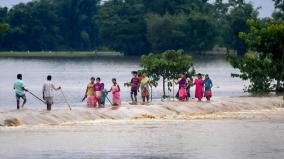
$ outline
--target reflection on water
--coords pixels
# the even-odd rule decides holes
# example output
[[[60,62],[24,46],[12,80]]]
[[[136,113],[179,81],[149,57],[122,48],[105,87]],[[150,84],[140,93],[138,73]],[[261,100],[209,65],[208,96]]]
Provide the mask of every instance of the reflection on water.
[[[269,158],[276,159],[280,159],[284,157],[284,122],[254,121],[240,120],[236,121],[226,120],[217,120],[213,121],[207,120],[197,120],[195,121],[103,121],[91,124],[66,126],[8,128],[0,129],[0,158],[11,159],[25,158],[26,159],[41,159],[45,158],[54,159],[82,159],[80,158],[89,159],[97,158],[108,159],[118,159],[123,158],[127,159],[138,158],[188,159],[265,159]]]
[[[41,91],[42,85],[45,81],[47,75],[52,74],[55,85],[61,85],[71,105],[82,106],[81,100],[84,94],[86,85],[88,83],[90,76],[101,77],[107,88],[111,87],[111,79],[116,77],[122,89],[122,97],[124,101],[129,101],[129,91],[127,87],[123,87],[123,84],[131,79],[131,71],[136,70],[140,68],[140,63],[139,58],[118,57],[116,58],[109,58],[87,59],[74,60],[68,59],[62,60],[48,59],[50,60],[32,59],[0,59],[0,70],[1,74],[0,83],[0,107],[11,107],[15,105],[15,101],[14,92],[12,88],[12,85],[17,73],[22,73],[27,88],[31,90],[34,93],[41,97]],[[213,90],[216,97],[227,96],[241,96],[245,94],[242,91],[244,83],[240,80],[231,78],[230,75],[233,72],[237,72],[225,61],[224,57],[218,56],[203,56],[193,57],[197,72],[206,73],[210,74],[215,86]],[[28,106],[42,106],[42,103],[41,103],[28,94]],[[55,99],[55,106],[62,106],[63,100],[61,93],[57,91]],[[157,88],[153,89],[153,98],[158,99],[161,97],[162,90],[161,85]]]

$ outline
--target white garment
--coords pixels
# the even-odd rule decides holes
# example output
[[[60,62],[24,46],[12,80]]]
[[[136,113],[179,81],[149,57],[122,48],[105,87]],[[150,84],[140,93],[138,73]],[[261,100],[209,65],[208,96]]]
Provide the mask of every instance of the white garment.
[[[50,81],[46,81],[48,82],[44,83],[43,88],[44,97],[53,97],[53,92],[54,90],[58,90],[59,89],[55,88],[54,84]]]

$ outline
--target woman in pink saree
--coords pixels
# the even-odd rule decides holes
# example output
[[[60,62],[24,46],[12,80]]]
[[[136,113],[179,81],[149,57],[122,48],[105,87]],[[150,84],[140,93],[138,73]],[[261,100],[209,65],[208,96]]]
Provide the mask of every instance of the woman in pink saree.
[[[110,92],[112,92],[113,96],[113,106],[120,106],[121,104],[120,89],[119,85],[117,83],[115,78],[112,79],[113,85],[109,91]]]
[[[195,97],[198,98],[198,101],[202,101],[201,100],[203,96],[204,82],[202,79],[202,77],[200,73],[197,75],[197,79],[195,79],[194,84],[196,86],[195,89]]]

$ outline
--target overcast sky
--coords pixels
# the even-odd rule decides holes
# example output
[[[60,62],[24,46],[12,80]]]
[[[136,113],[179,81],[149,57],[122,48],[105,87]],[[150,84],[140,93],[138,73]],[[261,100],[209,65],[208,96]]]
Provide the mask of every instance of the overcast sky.
[[[267,17],[271,16],[272,12],[273,12],[274,8],[272,0],[246,0],[252,3],[255,7],[261,7],[262,9],[260,11],[260,15],[258,16],[263,17]],[[28,2],[32,0],[0,0],[0,6],[6,6],[10,7],[18,3],[23,2]]]

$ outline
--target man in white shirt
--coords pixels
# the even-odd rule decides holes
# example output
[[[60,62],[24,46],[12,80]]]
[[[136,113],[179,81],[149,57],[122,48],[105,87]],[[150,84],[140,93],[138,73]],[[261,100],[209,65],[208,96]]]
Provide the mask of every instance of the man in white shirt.
[[[57,89],[51,81],[52,77],[53,76],[49,75],[47,77],[47,81],[48,82],[44,83],[42,92],[43,94],[43,98],[46,102],[47,106],[47,110],[50,111],[51,111],[51,107],[53,103],[53,93],[54,89],[56,91],[61,89],[60,85]]]

